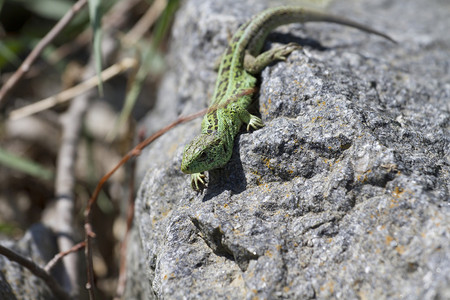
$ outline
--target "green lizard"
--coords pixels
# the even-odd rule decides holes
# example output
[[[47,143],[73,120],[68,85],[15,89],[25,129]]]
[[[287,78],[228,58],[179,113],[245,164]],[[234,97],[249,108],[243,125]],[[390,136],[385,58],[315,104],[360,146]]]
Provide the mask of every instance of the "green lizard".
[[[213,169],[223,167],[231,158],[235,137],[243,124],[247,124],[247,130],[260,128],[264,126],[260,118],[249,113],[248,109],[252,101],[252,96],[256,91],[257,80],[255,77],[264,67],[277,60],[285,60],[287,56],[300,46],[292,43],[275,48],[260,54],[267,35],[275,28],[284,24],[309,22],[314,21],[331,22],[353,27],[380,36],[394,42],[389,36],[370,28],[347,19],[312,11],[297,7],[278,7],[268,9],[255,16],[240,27],[232,38],[222,58],[211,104],[201,124],[202,131],[194,140],[185,147],[182,160],[181,169],[184,173],[191,174],[191,185],[193,189],[199,191],[203,189],[206,184],[204,172]]]

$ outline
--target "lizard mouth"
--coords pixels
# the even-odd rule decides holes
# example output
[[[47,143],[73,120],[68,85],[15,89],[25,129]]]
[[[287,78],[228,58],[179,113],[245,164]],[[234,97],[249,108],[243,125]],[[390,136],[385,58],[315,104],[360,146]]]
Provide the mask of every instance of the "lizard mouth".
[[[181,171],[186,174],[190,174],[193,172],[190,172],[188,167],[184,165],[181,165]]]

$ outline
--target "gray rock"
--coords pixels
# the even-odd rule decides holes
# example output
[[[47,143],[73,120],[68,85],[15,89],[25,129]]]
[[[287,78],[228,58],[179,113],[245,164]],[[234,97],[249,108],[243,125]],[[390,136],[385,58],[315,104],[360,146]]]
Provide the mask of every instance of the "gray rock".
[[[203,194],[197,194],[190,189],[189,178],[179,170],[183,146],[200,131],[200,120],[177,127],[149,147],[141,156],[139,162],[142,182],[136,203],[136,233],[130,243],[129,261],[135,262],[129,271],[129,298],[146,296],[167,299],[207,299],[216,298],[239,299],[285,299],[333,298],[346,299],[450,299],[450,239],[449,180],[450,66],[448,58],[450,43],[448,36],[450,4],[445,1],[404,0],[392,2],[350,1],[337,3],[329,9],[333,13],[343,15],[387,33],[400,42],[395,45],[378,37],[340,26],[328,24],[291,25],[278,30],[269,39],[268,47],[277,42],[299,41],[305,48],[291,54],[287,61],[274,64],[262,72],[258,107],[266,127],[250,133],[244,132],[237,137],[232,159],[224,168],[209,172],[209,186]],[[187,114],[207,106],[216,78],[213,68],[215,59],[224,50],[229,34],[252,15],[267,7],[263,1],[206,1],[192,0],[185,3],[178,13],[174,26],[170,59],[171,68],[162,85],[156,110],[149,114],[147,124],[167,124],[179,113]]]
[[[45,282],[31,273],[30,271],[17,263],[12,261],[0,254],[0,299],[13,299],[34,300],[41,299],[46,300],[55,299],[52,293]],[[56,243],[56,238],[53,232],[42,224],[34,224],[26,233],[23,238],[16,242],[8,241],[1,241],[2,245],[30,259],[37,264],[43,267],[49,261],[59,252]],[[64,270],[62,264],[58,263],[51,271],[51,275],[58,280],[65,276]]]

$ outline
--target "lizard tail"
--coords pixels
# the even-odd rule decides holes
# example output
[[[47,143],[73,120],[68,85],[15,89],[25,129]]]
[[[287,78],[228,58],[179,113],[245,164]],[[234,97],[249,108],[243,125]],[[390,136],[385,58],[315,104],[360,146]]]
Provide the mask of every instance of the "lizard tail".
[[[394,43],[397,43],[393,38],[381,32],[364,25],[345,18],[305,9],[300,7],[275,7],[264,11],[247,24],[244,32],[241,47],[255,50],[257,53],[261,49],[268,34],[274,29],[279,26],[292,23],[319,22],[330,22],[351,27],[373,34],[380,36]]]
[[[373,34],[380,36],[394,43],[398,43],[394,39],[387,35],[370,27],[345,18],[323,13],[311,11],[305,11],[302,13],[304,22],[327,22],[334,23],[351,27]]]

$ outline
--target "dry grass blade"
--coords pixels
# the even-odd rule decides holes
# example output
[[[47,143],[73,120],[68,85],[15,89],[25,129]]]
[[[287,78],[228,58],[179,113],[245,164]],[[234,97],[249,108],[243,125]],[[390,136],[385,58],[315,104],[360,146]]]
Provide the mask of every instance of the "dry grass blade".
[[[81,83],[58,94],[39,101],[11,112],[9,118],[12,120],[16,120],[36,113],[50,108],[58,104],[68,101],[92,88],[93,88],[99,84],[99,80],[97,76],[95,76]],[[101,72],[101,77],[103,81],[106,81],[117,75],[126,71],[136,66],[136,60],[132,58],[125,58],[120,62],[115,64]]]
[[[44,49],[62,30],[83,7],[87,2],[87,0],[78,0],[72,7],[61,19],[47,34],[37,45],[24,61],[21,65],[16,71],[8,80],[3,86],[0,91],[0,106],[6,95],[21,78],[24,74],[28,72],[31,66],[40,54]]]
[[[152,5],[146,12],[144,15],[136,24],[127,34],[124,38],[125,43],[134,44],[142,38],[142,37],[149,29],[155,22],[162,13],[167,5],[167,0],[156,0]]]

